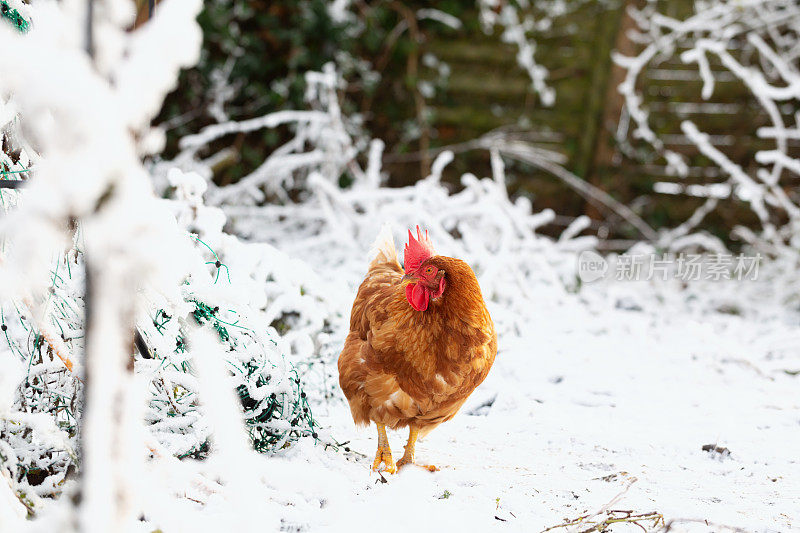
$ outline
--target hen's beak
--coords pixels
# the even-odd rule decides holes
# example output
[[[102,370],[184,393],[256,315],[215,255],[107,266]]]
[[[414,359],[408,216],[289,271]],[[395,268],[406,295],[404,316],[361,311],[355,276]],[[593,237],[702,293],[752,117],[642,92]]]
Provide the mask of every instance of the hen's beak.
[[[412,281],[416,281],[419,279],[412,273],[406,273],[401,280],[401,282]]]

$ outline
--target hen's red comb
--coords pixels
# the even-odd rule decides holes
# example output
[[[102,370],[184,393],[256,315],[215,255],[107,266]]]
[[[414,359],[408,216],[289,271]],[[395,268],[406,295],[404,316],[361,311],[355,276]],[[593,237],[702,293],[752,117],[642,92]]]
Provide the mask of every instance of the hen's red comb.
[[[427,229],[423,235],[418,225],[416,226],[417,238],[415,239],[411,231],[408,232],[409,240],[404,249],[404,263],[406,273],[414,272],[419,269],[420,265],[427,259],[433,256],[435,253],[432,243],[429,239]]]

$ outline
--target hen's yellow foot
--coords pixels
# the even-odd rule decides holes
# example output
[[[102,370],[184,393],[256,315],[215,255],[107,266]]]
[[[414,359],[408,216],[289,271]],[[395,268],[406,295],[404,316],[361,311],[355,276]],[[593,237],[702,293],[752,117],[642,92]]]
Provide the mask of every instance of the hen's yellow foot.
[[[401,459],[397,461],[396,465],[398,469],[399,469],[407,465],[414,465],[426,469],[431,472],[435,472],[439,470],[435,465],[430,465],[420,464],[416,463],[413,456],[409,458],[404,455]]]
[[[405,452],[402,458],[397,463],[397,467],[399,468],[409,464],[415,464],[415,465],[426,469],[433,473],[439,469],[435,466],[431,465],[416,464],[415,459],[415,446],[419,431],[417,427],[411,426],[409,432],[409,438],[405,448]]]
[[[384,472],[392,474],[396,472],[397,468],[394,462],[391,451],[388,447],[379,447],[376,453],[372,468],[373,471],[379,471],[382,463],[385,467]]]
[[[385,467],[384,471],[392,474],[396,472],[396,468],[388,441],[388,438],[385,431],[385,425],[376,423],[378,434],[378,447],[372,469],[374,471],[379,471],[381,465],[382,463]]]

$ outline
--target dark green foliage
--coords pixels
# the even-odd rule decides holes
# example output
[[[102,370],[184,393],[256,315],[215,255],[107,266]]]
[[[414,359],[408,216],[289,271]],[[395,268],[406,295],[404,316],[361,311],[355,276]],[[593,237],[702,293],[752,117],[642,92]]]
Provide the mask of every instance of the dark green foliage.
[[[326,62],[333,60],[335,51],[350,49],[344,26],[333,21],[327,14],[324,0],[236,2],[232,0],[218,0],[205,3],[205,8],[198,19],[203,29],[204,39],[201,61],[196,67],[183,73],[178,87],[167,99],[160,117],[162,121],[184,116],[183,124],[172,129],[169,133],[167,152],[175,152],[179,138],[215,121],[208,108],[219,88],[214,80],[221,76],[227,78],[227,84],[233,88],[233,93],[225,105],[225,111],[231,119],[246,119],[280,109],[303,108],[304,72],[311,70],[320,70]],[[226,175],[216,176],[223,182],[235,181],[249,169],[262,162],[269,148],[278,145],[282,139],[280,132],[264,130],[233,141],[239,153],[239,161]],[[224,139],[223,146],[231,145],[232,139]]]
[[[369,135],[385,139],[390,151],[417,149],[401,139],[405,123],[416,118],[413,93],[418,79],[408,75],[408,57],[423,50],[407,29],[390,38],[406,16],[421,8],[435,8],[460,16],[472,2],[358,2],[348,12],[352,18],[342,21],[333,20],[326,0],[287,0],[240,2],[229,0],[208,1],[198,20],[203,28],[204,40],[200,64],[182,74],[177,88],[167,99],[157,122],[168,126],[166,158],[177,153],[180,138],[216,121],[210,106],[220,88],[214,80],[226,79],[233,92],[223,106],[226,114],[232,120],[248,119],[282,109],[302,109],[307,107],[304,98],[306,71],[320,71],[327,62],[334,62],[346,82],[341,92],[343,110],[347,116],[362,114]],[[290,133],[285,127],[223,137],[209,147],[209,154],[230,147],[233,155],[215,168],[214,180],[221,185],[235,182],[261,164],[268,153],[287,140]],[[451,32],[439,22],[421,21],[419,27],[422,42],[428,40],[428,32]]]

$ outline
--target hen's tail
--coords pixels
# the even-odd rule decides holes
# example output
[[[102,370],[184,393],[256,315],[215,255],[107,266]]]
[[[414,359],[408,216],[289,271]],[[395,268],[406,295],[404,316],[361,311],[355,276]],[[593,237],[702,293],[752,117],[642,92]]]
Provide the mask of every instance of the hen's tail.
[[[369,266],[370,271],[377,266],[384,265],[390,266],[394,269],[400,270],[400,266],[392,234],[390,223],[385,223],[382,227],[370,251],[370,256],[372,259]]]

